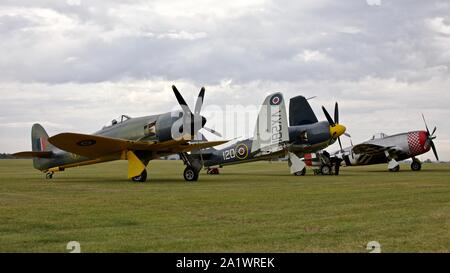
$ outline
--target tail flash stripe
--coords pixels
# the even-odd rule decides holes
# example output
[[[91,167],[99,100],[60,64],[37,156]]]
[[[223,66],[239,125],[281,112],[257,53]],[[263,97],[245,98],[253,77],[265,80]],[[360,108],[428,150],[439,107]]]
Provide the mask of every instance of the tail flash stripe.
[[[41,151],[45,151],[46,149],[46,141],[42,136],[40,139],[40,145]]]

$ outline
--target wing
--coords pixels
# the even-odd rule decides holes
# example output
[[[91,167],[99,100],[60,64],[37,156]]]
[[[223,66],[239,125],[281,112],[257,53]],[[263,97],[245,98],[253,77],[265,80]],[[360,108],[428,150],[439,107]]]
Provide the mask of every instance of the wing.
[[[359,145],[355,145],[352,149],[355,154],[362,154],[373,155],[381,153],[385,153],[386,150],[390,148],[391,147],[386,147],[378,145],[372,144],[357,144]]]
[[[306,98],[302,96],[299,96],[295,97],[290,100],[289,113],[289,122],[290,126],[294,126],[310,124],[318,122],[318,120]]]
[[[406,152],[405,152],[399,148],[394,146],[384,146],[372,144],[358,144],[353,147],[352,150],[355,154],[363,154],[371,156],[384,155],[386,154],[386,152],[393,158],[406,155]]]
[[[63,133],[50,138],[47,140],[52,144],[62,150],[90,158],[98,158],[104,156],[131,150],[132,151],[161,151],[171,153],[188,152],[193,150],[206,148],[216,146],[227,142],[228,141],[200,142],[190,143],[185,140],[173,140],[161,142],[134,141],[101,136],[71,133]]]
[[[12,156],[18,158],[50,158],[53,156],[53,152],[50,151],[34,152],[29,151],[31,152],[21,152],[13,154]]]
[[[63,133],[52,137],[48,139],[50,143],[62,150],[90,158],[97,158],[127,150],[128,147],[132,145],[131,141],[100,136],[90,135],[71,133]]]

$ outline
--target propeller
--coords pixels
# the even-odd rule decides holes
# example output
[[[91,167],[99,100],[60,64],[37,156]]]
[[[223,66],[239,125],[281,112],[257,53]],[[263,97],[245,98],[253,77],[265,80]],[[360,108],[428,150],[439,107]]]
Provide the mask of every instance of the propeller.
[[[348,137],[352,137],[349,134],[345,133],[346,129],[346,127],[342,125],[339,124],[339,107],[337,102],[335,103],[334,116],[334,121],[333,119],[324,106],[322,106],[322,109],[328,122],[330,126],[330,132],[331,136],[330,143],[334,140],[338,140],[341,151],[343,151],[342,143],[339,136],[344,135]]]
[[[219,137],[223,137],[220,133],[213,129],[206,127],[204,127],[202,128],[209,132]]]
[[[422,113],[422,117],[427,131],[427,141],[429,145],[430,145],[437,160],[438,162],[439,160],[439,159],[435,145],[433,141],[433,140],[437,138],[434,135],[437,129],[435,126],[431,134],[430,133],[429,129],[427,125],[427,123],[423,114]]]
[[[181,107],[183,111],[183,124],[181,128],[180,126],[180,131],[185,132],[183,133],[189,132],[191,136],[195,136],[200,129],[204,129],[222,138],[222,135],[216,131],[205,126],[207,119],[203,116],[200,113],[203,105],[205,93],[205,89],[203,86],[201,89],[198,96],[193,113],[189,107],[181,94],[174,84],[172,87],[177,100]]]

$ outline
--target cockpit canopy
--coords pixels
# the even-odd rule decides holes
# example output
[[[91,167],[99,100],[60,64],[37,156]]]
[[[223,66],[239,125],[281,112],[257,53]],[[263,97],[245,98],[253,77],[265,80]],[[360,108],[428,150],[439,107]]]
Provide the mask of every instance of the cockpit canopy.
[[[374,134],[371,139],[371,140],[378,139],[382,139],[388,136],[387,134],[381,132],[381,133]]]
[[[114,126],[122,123],[132,118],[126,115],[122,115],[118,117],[119,118],[114,119],[109,123],[105,126],[103,127],[105,128]]]

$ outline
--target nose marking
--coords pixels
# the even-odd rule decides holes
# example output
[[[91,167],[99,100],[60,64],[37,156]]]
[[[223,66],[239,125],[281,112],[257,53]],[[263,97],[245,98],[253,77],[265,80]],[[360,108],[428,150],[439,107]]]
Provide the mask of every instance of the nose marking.
[[[336,126],[330,126],[330,133],[332,138],[335,138],[339,137],[345,133],[346,129],[346,127],[342,125],[338,124],[334,125]]]
[[[420,154],[425,153],[427,149],[426,144],[426,136],[422,134],[424,133],[422,132],[413,132],[408,134],[408,143],[411,155],[416,155]]]

